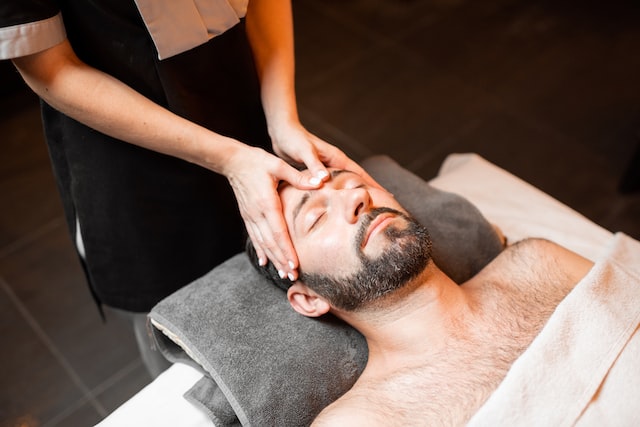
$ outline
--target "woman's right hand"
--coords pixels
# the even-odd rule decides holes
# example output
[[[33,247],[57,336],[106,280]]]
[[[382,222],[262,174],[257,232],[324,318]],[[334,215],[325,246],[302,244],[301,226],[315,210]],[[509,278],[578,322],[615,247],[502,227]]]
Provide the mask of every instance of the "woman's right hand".
[[[310,183],[309,178],[281,159],[259,148],[244,145],[228,158],[222,172],[228,179],[235,194],[241,215],[245,223],[246,229],[262,265],[266,264],[267,259],[273,263],[282,277],[289,277],[293,282],[298,276],[297,270],[299,262],[286,225],[279,196],[277,190],[280,181],[284,181],[302,190],[311,190],[321,186],[323,181]]]

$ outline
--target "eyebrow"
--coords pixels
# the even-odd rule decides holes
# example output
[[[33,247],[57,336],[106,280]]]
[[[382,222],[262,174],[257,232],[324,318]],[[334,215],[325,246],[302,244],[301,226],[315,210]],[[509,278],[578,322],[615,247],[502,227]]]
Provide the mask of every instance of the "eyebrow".
[[[309,200],[313,191],[307,191],[301,198],[295,207],[293,211],[293,215],[292,217],[294,225],[297,217],[304,206]],[[331,172],[331,178],[334,179],[338,176],[344,173],[351,173],[355,174],[356,173],[348,170],[340,169],[342,170],[335,170]]]

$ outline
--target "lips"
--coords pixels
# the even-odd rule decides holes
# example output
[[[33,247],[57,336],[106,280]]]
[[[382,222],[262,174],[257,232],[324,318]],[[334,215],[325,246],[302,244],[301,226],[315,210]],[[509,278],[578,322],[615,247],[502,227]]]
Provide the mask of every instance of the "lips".
[[[367,245],[369,240],[374,236],[385,229],[395,216],[390,213],[382,213],[375,217],[371,222],[367,230],[367,232],[362,242],[361,247],[363,248]]]

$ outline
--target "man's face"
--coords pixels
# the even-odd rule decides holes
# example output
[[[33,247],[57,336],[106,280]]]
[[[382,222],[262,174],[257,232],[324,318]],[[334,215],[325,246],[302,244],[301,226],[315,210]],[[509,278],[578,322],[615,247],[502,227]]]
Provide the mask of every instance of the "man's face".
[[[355,310],[399,288],[411,280],[425,268],[430,258],[431,243],[427,230],[409,216],[390,193],[380,189],[367,186],[361,176],[348,171],[332,170],[332,179],[318,190],[305,191],[286,185],[280,189],[280,193],[286,222],[300,262],[300,280],[330,301],[335,307],[347,310]]]

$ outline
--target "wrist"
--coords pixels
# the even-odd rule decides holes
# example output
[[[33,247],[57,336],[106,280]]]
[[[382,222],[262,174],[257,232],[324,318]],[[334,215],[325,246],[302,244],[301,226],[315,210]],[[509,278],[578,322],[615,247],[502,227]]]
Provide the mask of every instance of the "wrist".
[[[299,117],[293,88],[282,89],[277,91],[273,88],[277,85],[265,85],[263,86],[262,101],[269,134],[272,138],[276,137],[280,129],[285,129],[299,124]]]
[[[297,112],[285,112],[278,114],[274,114],[268,117],[267,118],[267,130],[273,142],[277,141],[287,134],[288,134],[291,129],[299,128],[301,125],[298,117]]]
[[[227,176],[234,158],[237,158],[239,154],[246,146],[237,140],[214,133],[204,128],[192,138],[197,143],[195,153],[191,161],[205,168],[217,173]]]

